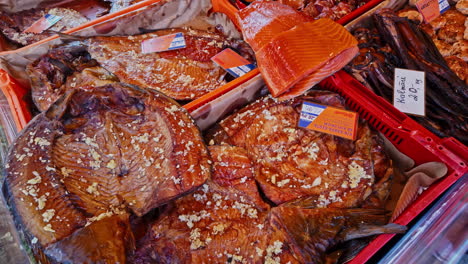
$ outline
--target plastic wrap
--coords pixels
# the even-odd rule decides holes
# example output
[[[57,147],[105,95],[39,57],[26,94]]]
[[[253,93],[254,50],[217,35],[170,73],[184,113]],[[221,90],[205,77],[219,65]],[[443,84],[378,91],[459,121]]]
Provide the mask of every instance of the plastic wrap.
[[[412,263],[416,264],[431,263],[458,263],[468,249],[468,231],[467,227],[468,223],[468,174],[465,174],[442,198],[412,227],[398,243],[378,264],[403,263]]]

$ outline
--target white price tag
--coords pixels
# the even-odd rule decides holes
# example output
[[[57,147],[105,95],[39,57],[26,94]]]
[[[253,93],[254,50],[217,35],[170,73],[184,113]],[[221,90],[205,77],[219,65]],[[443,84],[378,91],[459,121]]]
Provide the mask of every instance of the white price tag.
[[[425,115],[425,72],[405,69],[395,68],[394,87],[394,106],[399,110],[405,113],[423,116]]]

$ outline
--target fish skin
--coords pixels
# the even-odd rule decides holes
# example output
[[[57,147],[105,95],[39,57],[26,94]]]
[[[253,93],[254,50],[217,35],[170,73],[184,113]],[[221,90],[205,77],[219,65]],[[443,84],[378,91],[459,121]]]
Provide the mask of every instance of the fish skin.
[[[37,59],[26,67],[26,72],[30,78],[31,91],[33,102],[41,112],[46,110],[71,87],[72,79],[77,77],[68,78],[73,75],[79,75],[86,68],[98,66],[96,61],[91,58],[88,53],[85,46],[78,42],[73,42],[66,45],[56,47],[52,49],[46,54]]]
[[[378,147],[379,142],[375,136],[376,132],[371,130],[365,122],[359,123],[356,142],[302,128],[297,128],[301,104],[304,100],[341,108],[345,108],[343,99],[333,92],[315,91],[305,96],[298,97],[287,101],[282,101],[269,97],[262,98],[221,121],[217,134],[224,134],[222,138],[213,138],[215,145],[218,139],[233,145],[245,148],[253,161],[257,172],[256,179],[268,199],[277,204],[309,196],[317,195],[316,204],[322,206],[346,208],[359,206],[374,190],[375,179],[374,166],[374,159],[379,158],[379,179],[391,170],[390,166],[382,169],[381,164],[391,160],[383,153],[383,149]],[[359,176],[353,180],[350,167],[355,167]],[[382,184],[382,189],[389,186]],[[332,190],[336,195],[331,195]]]
[[[353,47],[347,49],[343,51],[335,57],[330,60],[325,66],[320,68],[303,79],[295,84],[291,89],[281,94],[278,98],[281,100],[287,100],[299,96],[307,91],[327,77],[342,69],[349,61],[353,59],[358,52],[358,47]]]
[[[127,255],[134,250],[135,246],[132,232],[130,229],[129,218],[128,214],[121,214],[108,217],[93,223],[76,231],[71,235],[47,247],[43,252],[55,263],[126,263]]]
[[[334,208],[304,209],[297,207],[278,206],[272,209],[270,222],[272,222],[285,232],[293,245],[294,252],[301,263],[325,263],[325,254],[327,250],[339,244],[354,238],[364,237],[377,234],[390,233],[402,233],[406,231],[406,227],[400,225],[394,224],[385,225],[386,221],[386,211],[375,209],[342,209]]]
[[[110,216],[127,212],[132,212],[139,217],[153,209],[193,190],[204,183],[210,174],[209,156],[198,129],[187,112],[171,99],[157,91],[140,89],[126,85],[116,83],[95,88],[91,91],[79,90],[70,90],[46,111],[38,115],[23,131],[8,154],[8,167],[5,177],[7,196],[18,224],[28,235],[29,241],[38,240],[33,249],[37,255],[43,255],[42,247],[47,247],[70,236],[76,230]],[[45,205],[34,197],[46,196]],[[152,164],[147,165],[145,159]]]
[[[227,47],[231,47],[250,62],[254,62],[253,52],[243,41],[226,38],[219,34],[207,31],[180,28],[159,30],[151,33],[132,36],[95,37],[85,38],[61,34],[61,38],[75,40],[73,42],[53,48],[47,53],[27,66],[27,72],[31,80],[32,99],[40,111],[44,111],[66,91],[73,88],[88,89],[93,86],[98,86],[117,81],[157,90],[177,100],[188,100],[195,99],[225,84],[226,71],[211,61],[212,57]],[[178,32],[184,33],[187,48],[157,53],[142,54],[140,41]]]
[[[133,263],[223,263],[236,261],[251,263],[322,263],[327,250],[344,241],[351,235],[356,236],[379,232],[401,232],[402,226],[390,228],[382,226],[386,218],[386,212],[382,210],[360,209],[308,209],[287,205],[283,205],[271,208],[256,198],[259,194],[255,184],[253,166],[245,150],[239,147],[214,145],[209,147],[214,164],[212,178],[194,193],[179,199],[154,223],[150,232],[138,244],[136,254],[129,259]],[[256,209],[255,218],[242,213],[240,203],[244,204],[244,208]]]
[[[324,18],[299,25],[287,31],[277,35],[266,45],[258,51],[256,53],[259,69],[267,84],[272,95],[276,97],[288,91],[291,87],[311,74],[317,78],[317,82],[338,70],[340,65],[346,65],[358,53],[357,40],[345,29],[340,25],[330,19]],[[345,56],[336,57],[346,51]],[[317,71],[321,73],[317,75],[312,74]],[[323,72],[324,69],[330,72]]]
[[[35,8],[12,13],[0,11],[0,31],[11,41],[19,46],[24,46],[29,45],[51,36],[54,35],[54,31],[64,31],[85,23],[89,21],[88,19],[76,10],[68,8],[54,7],[56,8]],[[24,31],[37,21],[47,14],[50,14],[62,17],[61,20],[48,29],[40,33],[24,33]]]
[[[49,119],[44,115],[39,115],[33,119],[17,138],[7,157],[8,168],[5,169],[5,181],[6,191],[5,196],[17,220],[16,223],[21,230],[25,230],[29,241],[36,237],[41,245],[47,245],[68,236],[77,228],[84,226],[86,222],[86,217],[81,211],[77,209],[72,199],[68,196],[58,173],[52,163],[51,150],[54,138],[60,135],[62,130],[60,123]],[[45,223],[42,214],[51,209],[55,210],[54,217]],[[51,225],[54,232],[43,230],[47,224]]]

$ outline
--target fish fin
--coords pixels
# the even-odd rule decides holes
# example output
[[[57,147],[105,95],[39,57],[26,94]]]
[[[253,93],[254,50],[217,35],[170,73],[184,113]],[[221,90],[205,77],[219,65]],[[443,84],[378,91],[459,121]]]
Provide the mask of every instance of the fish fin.
[[[338,244],[350,239],[358,238],[383,233],[402,233],[407,229],[402,226],[394,224],[383,225],[386,224],[388,212],[380,209],[366,209],[358,208],[354,209],[324,208],[306,209],[297,207],[279,206],[271,210],[272,214],[271,225],[283,230],[287,235],[291,243],[295,245],[293,250],[305,263],[319,263],[323,262],[325,252]]]
[[[76,92],[76,89],[72,89],[68,91],[63,95],[54,103],[47,109],[45,115],[50,119],[54,119],[62,117],[68,107],[68,103]]]
[[[67,41],[82,41],[88,39],[89,37],[78,36],[64,33],[58,31],[50,30],[46,30],[49,32],[56,34],[60,37],[60,39]]]
[[[346,241],[359,238],[366,237],[374,235],[383,234],[403,233],[407,230],[406,226],[398,225],[400,224],[391,223],[383,226],[375,225],[369,225],[365,224],[357,227],[355,228],[348,229],[344,232],[344,236],[343,240]]]
[[[310,209],[317,208],[318,202],[318,195],[311,195],[313,196],[309,196],[300,198],[290,201],[284,203],[279,206],[286,207],[298,207],[306,209]]]

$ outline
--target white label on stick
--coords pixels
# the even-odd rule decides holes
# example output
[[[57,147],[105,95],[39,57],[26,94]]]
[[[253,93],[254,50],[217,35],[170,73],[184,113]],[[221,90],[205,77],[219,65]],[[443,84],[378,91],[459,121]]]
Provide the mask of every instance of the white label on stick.
[[[405,113],[423,116],[425,115],[425,72],[405,69],[395,68],[394,87],[394,106],[399,110]]]

